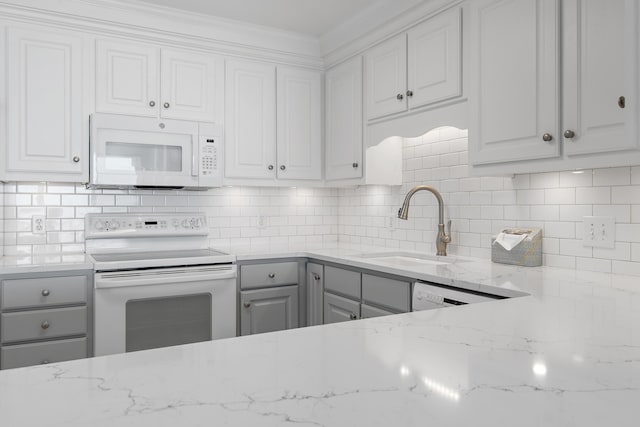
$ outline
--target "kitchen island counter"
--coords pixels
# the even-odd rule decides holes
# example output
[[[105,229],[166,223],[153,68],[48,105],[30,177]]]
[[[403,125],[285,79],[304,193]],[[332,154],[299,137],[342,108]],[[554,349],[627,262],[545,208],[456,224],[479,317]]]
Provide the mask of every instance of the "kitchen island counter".
[[[426,267],[406,268],[388,265],[380,268],[409,277],[438,279],[442,283],[506,291],[529,296],[464,306],[292,330],[0,372],[0,412],[3,424],[9,426],[237,426],[415,426],[506,425],[529,426],[635,426],[640,416],[640,285],[639,278],[542,267],[529,269],[494,264],[484,259]],[[282,251],[281,256],[303,256],[329,262],[333,260],[373,269],[375,265],[356,256],[363,248],[340,246],[333,248]],[[259,254],[238,254],[238,260],[261,259]]]

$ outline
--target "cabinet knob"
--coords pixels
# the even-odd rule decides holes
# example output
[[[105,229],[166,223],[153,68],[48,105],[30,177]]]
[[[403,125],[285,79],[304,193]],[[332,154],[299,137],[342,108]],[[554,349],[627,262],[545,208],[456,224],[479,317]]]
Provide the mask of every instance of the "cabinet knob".
[[[286,168],[286,166],[285,165],[281,165],[280,168],[280,170],[284,171]]]
[[[50,323],[48,321],[44,321],[41,325],[41,328],[44,330],[48,329],[50,327]]]
[[[397,94],[397,100],[401,100],[400,101],[404,99],[404,95],[402,94]]]
[[[42,295],[42,296],[46,297],[50,295],[50,290],[46,289],[44,289],[44,291],[43,289],[41,293]]]
[[[273,165],[269,165],[268,168],[268,170],[273,170],[274,168],[274,166]]]
[[[355,161],[352,165],[353,168],[358,168],[359,164],[356,162]]]
[[[269,272],[268,277],[272,279],[275,278],[275,273],[270,273]]]
[[[164,108],[166,109],[170,108],[170,103],[166,102],[164,104]]]
[[[320,279],[320,275],[316,273],[312,273],[314,274],[312,276],[315,281],[319,281]]]
[[[77,163],[80,162],[80,158],[77,156],[75,156],[72,158],[73,162]]]
[[[152,100],[149,102],[149,106],[151,107],[155,107],[156,103],[156,102]]]
[[[570,130],[568,129],[564,131],[564,137],[568,139],[573,139],[575,136],[575,132],[572,130]]]
[[[620,96],[618,99],[618,106],[622,109],[624,109],[626,106],[626,98],[624,96]]]
[[[544,133],[542,137],[543,141],[548,142],[552,141],[553,140],[553,136],[549,133]]]
[[[246,302],[242,305],[246,308],[250,308],[251,307],[251,303],[247,302]]]
[[[412,97],[413,95],[413,91],[409,90],[408,89],[406,93],[407,97]]]
[[[350,313],[350,320],[357,320],[357,315],[352,313],[351,315]]]

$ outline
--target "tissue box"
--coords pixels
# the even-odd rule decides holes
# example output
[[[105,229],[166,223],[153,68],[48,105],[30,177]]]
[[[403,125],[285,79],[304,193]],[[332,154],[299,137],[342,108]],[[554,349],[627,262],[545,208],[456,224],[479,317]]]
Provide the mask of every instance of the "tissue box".
[[[495,236],[492,240],[492,261],[498,263],[508,264],[533,267],[542,265],[542,230],[537,228],[529,228],[525,229],[506,229],[502,230],[503,233],[512,234],[525,234],[528,236],[512,249],[508,251],[499,244],[495,244]]]

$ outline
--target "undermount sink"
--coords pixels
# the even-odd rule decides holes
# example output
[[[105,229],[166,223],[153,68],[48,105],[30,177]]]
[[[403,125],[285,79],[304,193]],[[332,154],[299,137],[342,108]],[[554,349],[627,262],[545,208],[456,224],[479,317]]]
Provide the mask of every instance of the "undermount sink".
[[[374,260],[379,262],[390,263],[406,266],[427,265],[447,265],[460,260],[455,257],[440,256],[405,252],[395,251],[397,252],[389,252],[367,253],[356,255],[354,257]]]

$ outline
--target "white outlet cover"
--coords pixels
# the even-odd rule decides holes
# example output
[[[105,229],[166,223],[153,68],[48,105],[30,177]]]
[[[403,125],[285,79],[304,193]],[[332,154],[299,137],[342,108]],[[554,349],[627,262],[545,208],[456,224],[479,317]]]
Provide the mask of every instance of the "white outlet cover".
[[[47,231],[46,230],[45,216],[39,215],[36,215],[32,216],[32,230],[31,230],[33,234],[43,234]]]
[[[586,247],[615,248],[615,218],[606,216],[585,216],[583,219],[583,245]]]

